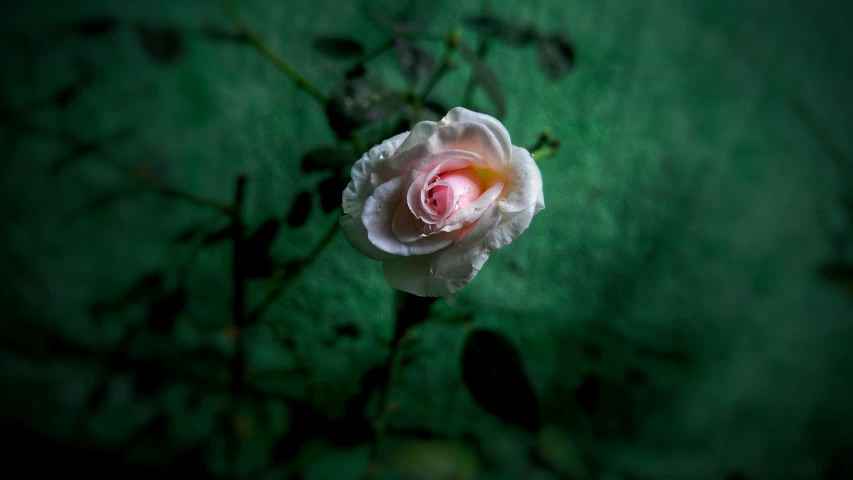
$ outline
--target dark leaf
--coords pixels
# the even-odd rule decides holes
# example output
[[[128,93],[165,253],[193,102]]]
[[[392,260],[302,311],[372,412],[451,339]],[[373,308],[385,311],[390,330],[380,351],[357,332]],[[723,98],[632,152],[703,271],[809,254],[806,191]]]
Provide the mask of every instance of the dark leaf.
[[[460,44],[458,47],[463,56],[472,66],[475,76],[482,87],[485,94],[498,111],[498,116],[503,116],[505,112],[505,103],[501,87],[496,75],[490,67],[481,61],[473,51],[464,44]]]
[[[498,39],[511,46],[519,47],[528,45],[538,36],[532,27],[523,27],[515,25],[498,18],[489,16],[478,16],[469,18],[465,20],[465,24],[479,33],[491,37]]]
[[[233,228],[230,224],[221,228],[206,235],[202,243],[204,246],[212,245],[231,238],[232,236]]]
[[[269,251],[277,235],[280,228],[280,222],[276,219],[272,218],[267,220],[250,236],[245,241],[243,246],[244,250],[245,273],[250,278],[267,276],[272,273],[272,265]]]
[[[464,346],[461,361],[462,379],[473,398],[483,409],[503,420],[533,431],[539,430],[540,422],[540,413],[537,399],[519,354],[511,342],[498,333],[488,330],[475,330],[469,336]]]
[[[602,357],[602,350],[600,346],[591,343],[587,343],[582,346],[583,352],[585,356],[591,360],[600,360]]]
[[[400,113],[407,107],[400,94],[389,91],[379,83],[368,78],[356,78],[346,80],[336,88],[326,105],[326,113],[330,126],[340,139],[349,140],[352,132],[360,127],[383,120]]]
[[[357,42],[351,39],[335,37],[326,37],[314,39],[314,48],[326,55],[337,58],[350,58],[360,56],[364,54],[364,48]]]
[[[167,370],[163,366],[154,364],[139,365],[135,370],[134,389],[137,395],[143,396],[147,396],[152,394],[159,390],[164,384],[168,374]]]
[[[249,41],[248,37],[244,31],[235,31],[227,30],[216,27],[209,26],[202,29],[202,34],[210,40],[219,41],[242,43]]]
[[[154,272],[144,276],[126,291],[118,299],[97,302],[90,307],[94,314],[100,314],[121,309],[137,301],[154,296],[160,293],[164,280],[164,274],[161,272]]]
[[[183,310],[186,304],[186,292],[182,287],[163,295],[157,298],[150,304],[147,317],[147,325],[155,332],[166,334],[171,333],[178,316]]]
[[[287,217],[287,222],[290,227],[298,227],[304,224],[311,212],[312,202],[310,193],[306,191],[302,191],[297,196]]]
[[[339,325],[334,327],[335,334],[340,337],[357,338],[360,334],[360,330],[357,325],[350,323]]]
[[[450,109],[445,106],[441,103],[434,100],[427,100],[423,102],[423,107],[431,111],[436,114],[440,117],[442,117],[448,113]]]
[[[574,400],[582,410],[588,414],[594,414],[598,409],[601,393],[601,380],[596,375],[589,375],[583,379],[581,383],[574,391]]]
[[[191,241],[197,237],[204,228],[204,225],[194,225],[177,233],[172,239],[173,242],[178,243],[186,243]]]
[[[150,56],[161,63],[168,64],[173,63],[179,59],[183,52],[183,43],[181,34],[177,29],[170,27],[138,26],[136,30],[138,38],[145,52]]]
[[[424,17],[420,17],[418,22],[411,20],[402,18],[398,15],[389,15],[387,11],[383,11],[370,5],[367,12],[368,16],[374,21],[397,34],[412,33],[416,33],[424,30],[429,25],[424,21]]]
[[[412,126],[412,123],[410,119],[404,117],[397,121],[391,128],[387,137],[390,137],[402,133],[410,131]]]
[[[393,50],[397,58],[399,68],[405,79],[412,85],[416,85],[427,78],[431,74],[435,67],[436,62],[434,57],[430,51],[404,38],[399,38],[394,41]]]
[[[558,35],[540,39],[537,44],[536,50],[538,63],[543,72],[552,80],[557,80],[567,74],[574,68],[575,62],[575,53],[573,45],[562,37]]]
[[[82,21],[74,24],[73,23],[72,29],[77,33],[81,35],[93,37],[104,35],[110,31],[116,26],[117,22],[116,20],[108,17],[100,17]]]
[[[819,276],[845,290],[848,294],[853,294],[853,264],[838,262],[827,262],[820,266],[818,270]]]
[[[337,171],[352,164],[355,160],[353,152],[351,148],[331,146],[329,147],[321,147],[310,151],[303,156],[301,160],[301,166],[303,171],[307,173],[325,170]]]
[[[340,207],[342,203],[342,194],[348,183],[348,179],[336,175],[323,181],[318,185],[318,189],[321,199],[321,207],[325,213],[329,213]]]

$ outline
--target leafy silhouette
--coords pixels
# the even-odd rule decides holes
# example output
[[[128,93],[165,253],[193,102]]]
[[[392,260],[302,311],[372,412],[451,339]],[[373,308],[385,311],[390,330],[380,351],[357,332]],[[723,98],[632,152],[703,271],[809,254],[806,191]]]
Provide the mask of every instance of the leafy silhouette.
[[[179,315],[186,306],[187,294],[185,289],[181,287],[173,291],[164,294],[156,298],[149,307],[147,318],[147,324],[152,331],[159,333],[167,334],[172,332],[174,325]]]
[[[537,399],[523,365],[520,355],[510,341],[500,334],[490,330],[481,329],[471,332],[464,346],[461,361],[461,373],[462,379],[473,398],[483,409],[503,420],[533,431],[539,430],[540,422],[540,412]]]
[[[528,45],[537,37],[536,31],[531,27],[524,27],[515,25],[496,17],[483,15],[467,18],[464,23],[469,27],[481,34],[500,40],[511,46],[520,47]]]
[[[72,28],[74,32],[84,36],[92,37],[96,37],[104,35],[108,33],[114,29],[118,22],[114,19],[109,17],[97,17],[78,22],[72,25]]]
[[[164,273],[159,271],[144,275],[133,285],[116,299],[100,301],[93,303],[90,307],[90,311],[97,316],[102,314],[119,310],[124,308],[138,301],[150,298],[160,293],[165,277]]]
[[[498,116],[503,116],[506,108],[502,90],[498,79],[493,70],[479,59],[475,52],[465,45],[461,43],[458,47],[461,54],[472,66],[474,74],[482,87],[485,94],[498,111]]]
[[[229,224],[206,235],[202,243],[206,246],[212,245],[232,238],[233,226]]]
[[[559,35],[553,35],[538,40],[536,50],[538,63],[542,71],[552,80],[557,80],[568,74],[574,68],[575,62],[575,51],[573,45],[567,40]]]
[[[830,261],[821,265],[818,270],[820,277],[838,286],[849,294],[853,295],[853,264],[834,261]]]
[[[342,193],[348,183],[347,179],[339,175],[335,175],[321,182],[318,186],[318,190],[321,196],[320,201],[322,210],[326,213],[330,213],[341,206],[342,198]]]
[[[330,170],[336,172],[343,168],[352,164],[355,160],[353,150],[346,147],[328,146],[314,149],[306,153],[301,160],[301,167],[304,172],[308,173],[316,171]]]
[[[428,77],[434,69],[436,64],[435,58],[430,51],[404,38],[396,38],[393,44],[393,50],[397,59],[399,69],[409,84],[416,85]]]
[[[204,229],[203,223],[198,225],[193,225],[180,231],[171,238],[174,243],[186,243],[191,241],[197,237]]]
[[[280,222],[276,219],[272,218],[267,220],[250,236],[245,240],[244,247],[244,251],[245,273],[248,278],[268,276],[272,273],[272,268],[269,250],[278,234],[280,227]]]
[[[350,58],[360,56],[364,54],[364,48],[357,41],[345,38],[335,37],[322,37],[314,40],[314,48],[320,52],[331,57],[340,58]]]
[[[141,25],[136,27],[137,36],[145,52],[151,57],[161,63],[166,64],[171,64],[175,62],[182,56],[184,48],[182,37],[180,31],[175,28],[160,26],[145,26]]]
[[[403,97],[398,93],[390,91],[377,81],[369,78],[355,78],[346,80],[336,88],[326,105],[326,113],[330,126],[340,139],[345,140],[349,139],[353,131],[363,126],[386,119],[395,114],[401,113],[406,107]]]
[[[304,224],[311,212],[312,205],[312,201],[310,193],[306,191],[302,191],[297,196],[286,219],[287,223],[290,227],[298,227]]]

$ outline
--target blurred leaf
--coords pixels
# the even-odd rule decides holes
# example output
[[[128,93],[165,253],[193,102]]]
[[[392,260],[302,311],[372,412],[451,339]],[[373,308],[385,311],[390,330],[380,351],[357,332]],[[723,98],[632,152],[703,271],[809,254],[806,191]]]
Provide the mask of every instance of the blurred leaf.
[[[360,329],[356,324],[350,323],[347,323],[339,325],[333,327],[335,334],[339,337],[357,338],[360,334]]]
[[[423,102],[423,107],[435,113],[439,118],[443,117],[451,110],[441,103],[437,101],[433,100],[427,100]]]
[[[145,52],[154,59],[165,64],[171,64],[178,60],[183,53],[184,47],[181,34],[177,29],[172,27],[152,26],[137,26],[136,29],[137,36]]]
[[[350,181],[338,175],[335,175],[321,182],[318,186],[318,191],[321,197],[321,208],[325,213],[329,213],[342,206],[342,195],[343,191],[347,186]]]
[[[316,171],[329,170],[337,172],[342,168],[350,165],[355,162],[354,154],[351,148],[345,147],[329,146],[314,149],[302,156],[301,163],[302,170],[307,173]]]
[[[387,460],[390,467],[405,479],[416,480],[442,480],[446,479],[465,480],[474,480],[480,478],[480,466],[477,456],[467,445],[457,442],[438,440],[429,440],[425,441],[408,441],[396,444],[391,451]]]
[[[215,244],[221,242],[221,241],[230,239],[233,235],[233,226],[229,224],[219,229],[214,231],[204,237],[202,244],[206,246]]]
[[[352,132],[360,127],[386,119],[405,110],[406,104],[400,94],[387,90],[380,82],[367,78],[346,79],[336,88],[326,105],[325,110],[330,126],[341,140],[349,140]]]
[[[72,29],[78,34],[91,37],[95,37],[103,35],[111,31],[118,23],[115,19],[107,17],[97,17],[75,23],[72,25]]]
[[[505,103],[501,87],[496,75],[490,67],[481,61],[473,51],[464,44],[457,45],[460,52],[471,65],[478,81],[487,97],[498,111],[498,116],[503,116],[505,112]]]
[[[853,264],[838,262],[828,262],[821,265],[818,270],[819,276],[841,288],[849,294],[853,294]]]
[[[325,37],[315,39],[313,44],[315,49],[326,55],[337,58],[350,58],[364,55],[364,49],[357,41],[345,38],[335,37]]]
[[[137,395],[143,396],[147,396],[152,394],[159,390],[164,384],[168,376],[167,369],[161,365],[150,363],[152,364],[140,365],[134,371],[134,389]]]
[[[179,232],[172,237],[172,241],[176,243],[186,243],[191,241],[204,229],[205,225],[203,224],[197,224],[189,227]]]
[[[484,35],[498,39],[511,46],[519,47],[528,45],[538,36],[532,27],[523,27],[512,24],[496,17],[488,16],[478,16],[476,17],[471,17],[465,20],[465,25]]]
[[[575,53],[573,45],[562,37],[558,35],[554,35],[549,37],[540,39],[537,43],[537,60],[540,67],[545,74],[552,80],[557,80],[567,74],[574,68],[575,62]]]
[[[249,41],[247,34],[243,31],[234,31],[212,26],[208,26],[202,30],[202,34],[210,40],[243,43],[248,43]]]
[[[128,198],[143,192],[138,186],[121,188],[105,193],[94,198],[78,208],[74,210],[73,214],[87,213],[107,206],[119,200]]]
[[[428,18],[420,17],[418,21],[402,18],[398,15],[389,15],[387,11],[381,10],[370,4],[367,11],[369,18],[397,34],[408,34],[420,32],[429,27]],[[410,12],[407,10],[402,10],[406,13]]]
[[[366,73],[366,69],[363,62],[361,62],[356,65],[345,72],[345,78],[350,79],[354,79],[361,78],[365,77]]]
[[[548,425],[543,427],[540,431],[537,440],[537,452],[540,458],[561,474],[573,479],[590,479],[590,473],[583,456],[577,445],[573,441],[569,433],[557,427]]]
[[[520,355],[510,341],[497,332],[486,330],[475,330],[469,336],[464,347],[461,360],[462,379],[475,401],[485,410],[503,420],[533,431],[540,427],[540,413],[537,399],[523,365]]]
[[[160,293],[164,280],[164,274],[161,272],[155,272],[145,275],[120,296],[116,299],[96,302],[91,307],[93,314],[100,314],[120,309],[142,299],[149,298]]]
[[[437,299],[434,297],[421,297],[403,292],[397,292],[397,318],[395,323],[394,338],[395,341],[399,340],[405,333],[408,330],[414,326],[424,322],[430,316],[430,309]]]
[[[58,158],[51,164],[50,168],[51,174],[56,174],[77,161],[91,154],[101,152],[106,144],[111,142],[123,140],[127,138],[133,133],[133,129],[125,128],[105,138],[90,142],[81,143],[74,145],[72,151]]]
[[[436,62],[434,57],[430,51],[404,38],[396,38],[393,45],[393,50],[397,58],[399,69],[409,84],[416,85],[427,78],[435,68]]]
[[[312,205],[312,201],[310,193],[306,191],[302,191],[297,196],[287,217],[287,222],[290,227],[298,227],[304,224],[311,212]]]
[[[149,307],[147,318],[147,325],[154,331],[160,333],[167,334],[171,333],[178,316],[183,310],[186,304],[187,292],[183,287],[159,297],[154,300]]]
[[[690,363],[690,357],[684,351],[677,350],[654,348],[647,346],[637,346],[637,351],[638,355],[654,360],[683,365]]]
[[[272,273],[272,265],[269,251],[277,235],[280,228],[280,221],[274,218],[270,218],[263,223],[254,233],[245,240],[243,247],[245,267],[245,274],[250,278],[267,276]]]

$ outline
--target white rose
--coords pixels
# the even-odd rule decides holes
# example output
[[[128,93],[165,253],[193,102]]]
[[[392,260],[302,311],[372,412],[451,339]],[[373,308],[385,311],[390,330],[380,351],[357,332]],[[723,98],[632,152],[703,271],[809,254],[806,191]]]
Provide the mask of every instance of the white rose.
[[[433,297],[453,294],[470,282],[485,263],[491,252],[507,245],[528,227],[534,215],[544,208],[541,174],[532,156],[526,149],[513,146],[506,128],[494,117],[457,107],[438,122],[425,121],[414,126],[411,131],[394,136],[369,150],[352,168],[351,179],[342,196],[344,215],[339,219],[346,238],[362,254],[383,262],[384,277],[392,287],[415,295]]]

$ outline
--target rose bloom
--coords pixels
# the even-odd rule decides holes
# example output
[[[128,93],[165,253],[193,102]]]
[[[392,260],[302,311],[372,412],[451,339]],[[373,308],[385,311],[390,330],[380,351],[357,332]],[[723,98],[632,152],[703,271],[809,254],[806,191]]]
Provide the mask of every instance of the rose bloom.
[[[392,287],[419,296],[437,297],[453,294],[469,283],[483,266],[491,252],[507,245],[528,227],[534,215],[544,208],[541,174],[532,156],[526,149],[513,146],[506,128],[494,117],[457,107],[438,122],[424,121],[414,126],[411,131],[394,136],[369,150],[353,165],[350,182],[342,194],[343,214],[340,221],[344,234],[353,247],[368,257],[382,261],[385,278]]]

